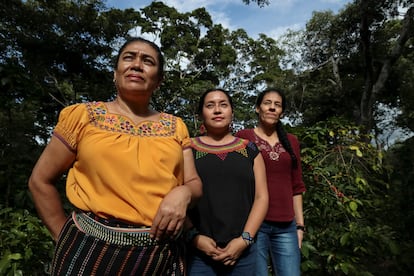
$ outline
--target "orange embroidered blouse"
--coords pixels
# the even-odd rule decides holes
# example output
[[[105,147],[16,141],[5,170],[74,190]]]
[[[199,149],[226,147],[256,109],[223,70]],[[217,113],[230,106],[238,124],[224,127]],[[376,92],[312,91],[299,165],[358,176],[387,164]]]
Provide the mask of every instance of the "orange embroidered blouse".
[[[118,114],[109,113],[104,102],[91,102],[72,105],[63,109],[60,114],[54,133],[69,149],[76,153],[76,159],[67,176],[66,193],[69,200],[76,207],[83,210],[92,212],[104,218],[115,218],[143,226],[150,226],[162,199],[172,188],[183,184],[184,174],[183,150],[189,147],[190,141],[187,127],[181,119],[170,114],[160,113],[159,121],[145,121],[135,126],[128,118]]]

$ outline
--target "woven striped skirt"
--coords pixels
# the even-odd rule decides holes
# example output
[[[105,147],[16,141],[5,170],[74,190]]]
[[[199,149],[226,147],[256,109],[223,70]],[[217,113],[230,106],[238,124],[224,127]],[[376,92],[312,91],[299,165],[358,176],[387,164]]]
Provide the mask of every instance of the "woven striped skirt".
[[[184,258],[184,244],[181,238],[174,240],[158,242],[149,238],[149,228],[142,228],[120,227],[119,223],[113,223],[89,213],[73,212],[64,226],[57,243],[51,269],[51,275],[178,275],[185,275]]]

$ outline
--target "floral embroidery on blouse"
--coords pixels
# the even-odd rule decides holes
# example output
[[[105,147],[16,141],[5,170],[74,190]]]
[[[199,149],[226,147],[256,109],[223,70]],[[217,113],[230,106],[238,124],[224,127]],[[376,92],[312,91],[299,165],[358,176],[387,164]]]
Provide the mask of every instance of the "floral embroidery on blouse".
[[[266,152],[270,160],[277,161],[278,161],[281,153],[286,152],[281,143],[276,143],[275,146],[272,147],[267,141],[262,139],[255,134],[255,143],[259,149],[261,151]]]
[[[243,155],[243,156],[248,157],[248,153],[245,146],[248,146],[254,148],[253,144],[247,140],[237,138],[232,142],[226,145],[214,146],[206,144],[201,141],[200,137],[191,138],[191,147],[195,149],[196,153],[194,154],[196,159],[202,158],[208,154],[213,154],[220,158],[221,160],[225,160],[229,152],[236,152]]]
[[[104,103],[102,102],[86,102],[90,122],[96,126],[102,129],[113,132],[118,132],[138,136],[170,136],[175,134],[177,117],[170,114],[160,113],[159,121],[145,121],[136,125],[123,115],[109,113]]]

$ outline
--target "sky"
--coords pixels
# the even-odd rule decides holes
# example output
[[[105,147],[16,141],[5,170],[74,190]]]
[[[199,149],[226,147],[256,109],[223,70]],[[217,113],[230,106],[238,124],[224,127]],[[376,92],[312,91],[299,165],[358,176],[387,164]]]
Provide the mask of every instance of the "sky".
[[[214,24],[222,24],[225,29],[234,30],[241,28],[245,30],[250,37],[257,38],[260,33],[276,39],[283,34],[289,29],[294,30],[304,29],[307,21],[311,19],[313,11],[322,11],[331,10],[336,14],[339,10],[345,7],[352,0],[270,0],[270,5],[260,8],[255,2],[248,5],[244,4],[242,0],[167,0],[162,2],[167,5],[174,8],[180,12],[187,12],[204,6],[211,16]],[[147,0],[107,0],[106,2],[109,7],[113,7],[121,9],[130,8],[140,9],[149,5],[153,1]]]

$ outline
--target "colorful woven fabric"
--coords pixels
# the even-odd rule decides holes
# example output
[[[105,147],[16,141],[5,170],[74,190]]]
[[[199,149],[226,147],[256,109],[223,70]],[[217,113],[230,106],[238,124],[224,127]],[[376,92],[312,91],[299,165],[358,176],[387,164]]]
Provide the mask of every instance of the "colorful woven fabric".
[[[111,225],[105,225],[101,222],[94,222],[93,219],[84,215],[75,214],[69,218],[64,227],[57,243],[55,255],[52,265],[51,275],[178,275],[185,275],[184,258],[184,247],[181,239],[164,242],[157,242],[150,239],[148,229],[134,228],[118,228]],[[93,235],[82,231],[95,232]],[[77,226],[85,228],[80,230]],[[102,237],[98,239],[95,235]]]

